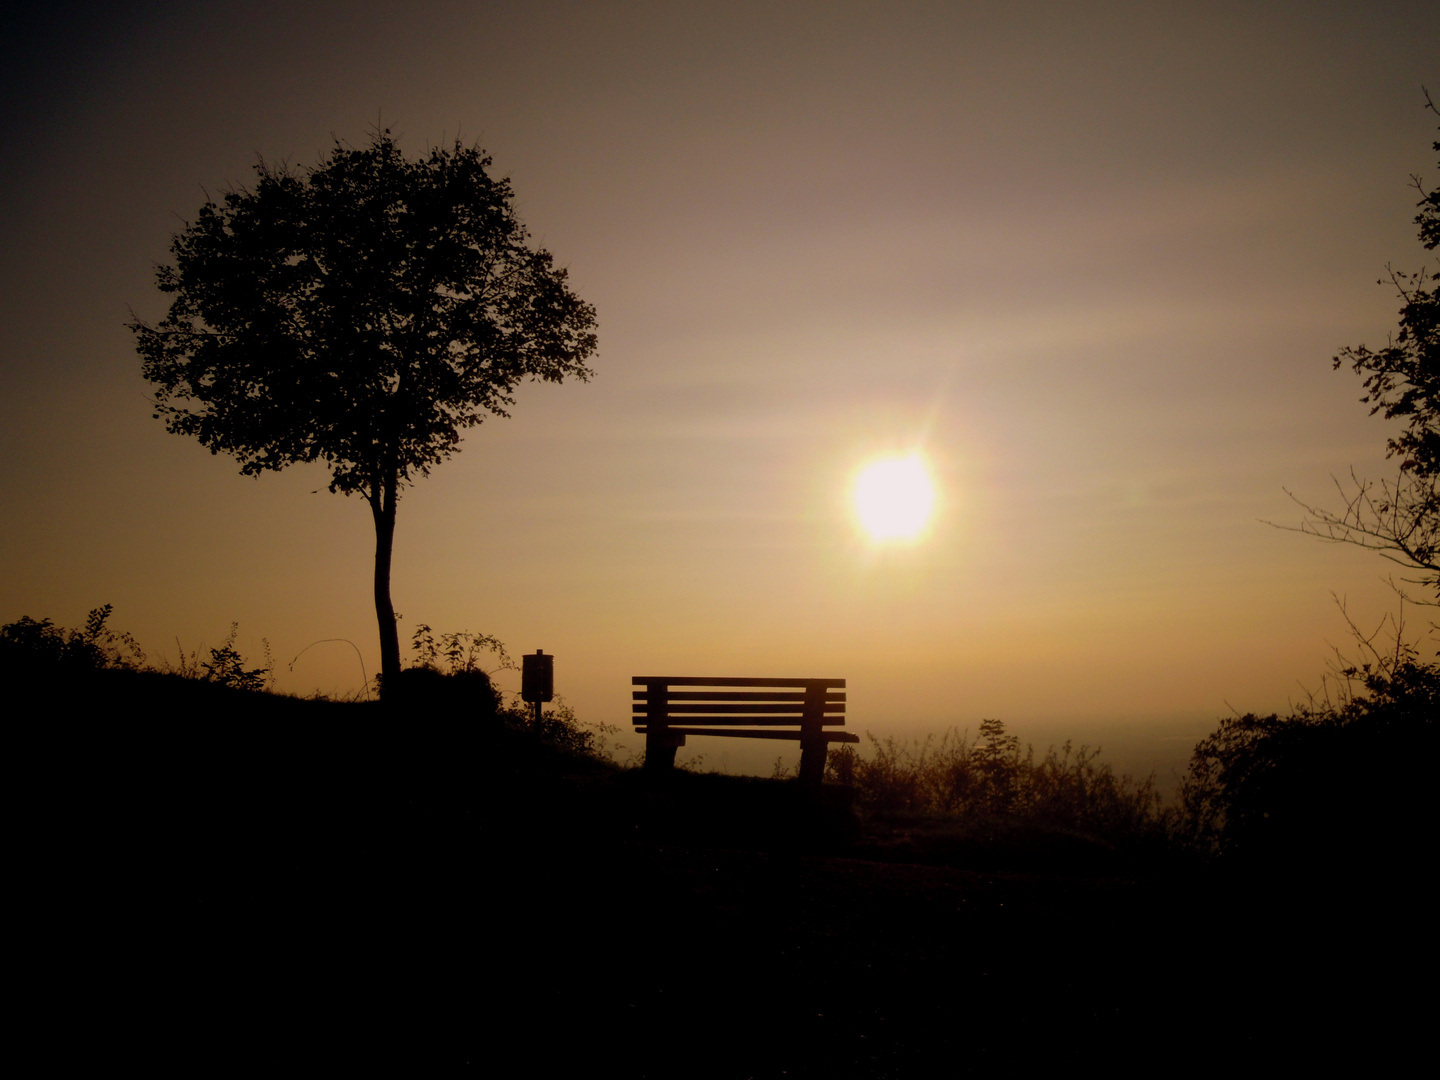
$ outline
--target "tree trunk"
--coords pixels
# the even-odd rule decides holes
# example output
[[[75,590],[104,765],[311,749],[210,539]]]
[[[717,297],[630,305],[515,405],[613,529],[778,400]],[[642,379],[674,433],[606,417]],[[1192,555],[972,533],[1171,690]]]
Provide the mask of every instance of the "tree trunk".
[[[383,488],[369,500],[376,527],[376,548],[374,578],[374,597],[379,633],[381,656],[380,690],[382,699],[390,695],[387,691],[395,686],[401,667],[398,629],[390,592],[390,579],[398,486],[396,474],[392,471],[385,477]]]

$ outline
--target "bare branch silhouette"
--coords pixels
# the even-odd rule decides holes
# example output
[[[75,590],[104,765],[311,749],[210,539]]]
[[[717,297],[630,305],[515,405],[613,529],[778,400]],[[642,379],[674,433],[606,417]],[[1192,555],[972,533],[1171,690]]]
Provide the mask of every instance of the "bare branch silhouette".
[[[1402,593],[1403,597],[1413,603],[1440,606],[1440,487],[1435,476],[1420,476],[1401,467],[1393,481],[1361,479],[1352,468],[1348,484],[1332,477],[1340,500],[1340,509],[1335,510],[1307,502],[1287,489],[1286,493],[1307,515],[1297,527],[1268,521],[1271,526],[1308,535],[1329,543],[1343,543],[1378,552],[1384,558],[1411,571],[1420,571],[1419,577],[1402,577],[1403,583],[1435,592],[1435,600]]]

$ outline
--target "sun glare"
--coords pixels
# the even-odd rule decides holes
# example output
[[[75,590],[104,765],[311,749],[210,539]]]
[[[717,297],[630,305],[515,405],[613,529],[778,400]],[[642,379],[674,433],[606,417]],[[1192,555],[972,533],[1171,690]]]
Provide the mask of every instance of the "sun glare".
[[[926,464],[918,452],[906,456],[885,458],[871,463],[860,470],[855,479],[852,495],[854,509],[861,526],[874,542],[915,540],[922,534],[931,519],[936,499],[935,488]]]

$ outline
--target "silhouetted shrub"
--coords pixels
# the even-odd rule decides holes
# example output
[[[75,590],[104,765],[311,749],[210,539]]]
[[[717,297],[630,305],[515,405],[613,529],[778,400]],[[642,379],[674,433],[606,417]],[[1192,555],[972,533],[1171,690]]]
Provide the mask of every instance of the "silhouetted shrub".
[[[568,752],[605,761],[614,761],[609,739],[619,731],[618,726],[601,723],[587,723],[578,718],[569,704],[559,697],[544,708],[538,721],[534,718],[533,705],[516,699],[502,710],[502,716],[506,723],[514,729],[526,732],[541,742]]]
[[[221,645],[210,649],[210,659],[199,664],[205,671],[204,680],[236,689],[259,691],[272,684],[274,664],[269,654],[269,642],[262,638],[266,656],[266,664],[256,668],[246,668],[246,658],[234,648],[238,630],[238,622],[232,622],[228,633]]]
[[[1006,733],[1002,722],[991,718],[982,722],[977,741],[952,729],[936,740],[932,735],[917,743],[870,737],[871,754],[867,757],[850,745],[831,750],[827,763],[827,779],[854,790],[857,808],[870,815],[922,815],[960,819],[1022,822],[1053,829],[1068,829],[1111,840],[1162,835],[1169,826],[1151,777],[1138,782],[1126,775],[1116,776],[1108,765],[1098,761],[1099,751],[1082,745],[1077,752],[1069,742],[1036,761],[1033,746],[1022,747],[1018,737]]]
[[[437,634],[428,624],[419,624],[411,638],[416,662],[399,673],[397,700],[406,708],[424,707],[497,720],[506,728],[533,741],[579,755],[611,761],[607,738],[619,729],[609,725],[590,725],[579,720],[570,706],[558,698],[536,721],[533,706],[516,698],[507,704],[491,679],[496,672],[517,669],[504,644],[494,636],[463,631]],[[493,667],[481,666],[488,656]]]
[[[1440,709],[1440,666],[1407,660],[1390,668],[1349,670],[1343,673],[1360,679],[1366,691],[1341,702],[1301,707],[1288,716],[1248,714],[1223,721],[1217,731],[1197,745],[1181,793],[1187,839],[1201,849],[1240,864],[1393,861],[1419,857],[1433,842],[1433,780],[1430,771],[1436,746],[1435,719]]]
[[[201,659],[197,649],[187,654],[181,648],[177,664],[162,660],[152,667],[135,638],[127,632],[112,630],[107,624],[114,607],[107,604],[90,611],[83,629],[69,629],[55,625],[51,619],[34,620],[30,615],[0,627],[0,667],[9,679],[22,677],[35,688],[67,678],[104,671],[153,671],[242,690],[260,691],[273,682],[273,667],[268,641],[262,640],[267,663],[251,669],[247,660],[235,647],[239,624],[233,622],[223,643],[208,650],[208,659]]]
[[[418,668],[445,672],[452,675],[479,671],[489,675],[497,671],[517,669],[502,642],[494,636],[463,631],[436,635],[430,626],[422,623],[418,625],[412,637],[412,651],[417,655],[411,670]],[[487,654],[494,658],[494,666],[488,668],[482,667],[481,660]]]
[[[83,629],[67,629],[56,625],[49,619],[36,620],[28,616],[0,627],[0,664],[10,676],[28,673],[31,677],[52,677],[61,673],[93,672],[106,669],[135,667],[144,662],[145,655],[131,635],[110,629],[107,624],[114,607],[106,604],[90,611]]]
[[[389,704],[401,707],[413,714],[423,712],[427,719],[495,720],[500,709],[502,697],[486,673],[479,670],[444,672],[431,667],[419,666],[402,669],[394,679],[395,685],[383,698]]]

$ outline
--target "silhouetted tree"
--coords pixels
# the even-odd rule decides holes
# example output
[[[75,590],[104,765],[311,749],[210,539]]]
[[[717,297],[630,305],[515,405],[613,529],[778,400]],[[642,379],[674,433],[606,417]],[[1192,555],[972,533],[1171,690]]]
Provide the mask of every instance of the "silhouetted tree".
[[[1333,361],[1336,368],[1348,363],[1362,378],[1365,392],[1361,400],[1389,419],[1402,419],[1405,429],[1387,442],[1387,454],[1401,461],[1395,481],[1370,482],[1352,474],[1348,484],[1337,481],[1343,503],[1338,512],[1300,502],[1308,516],[1299,530],[1329,541],[1349,543],[1378,551],[1384,556],[1423,575],[1412,581],[1434,591],[1440,601],[1440,284],[1440,267],[1409,274],[1389,268],[1389,279],[1403,300],[1398,331],[1385,348],[1372,350],[1364,346],[1345,347]],[[1415,220],[1423,246],[1430,251],[1440,245],[1440,188],[1427,190],[1419,176],[1411,177],[1421,196]],[[1426,107],[1440,115],[1427,91]],[[1440,153],[1440,140],[1432,145]]]
[[[174,297],[168,315],[157,324],[132,320],[145,378],[154,384],[158,412],[171,432],[193,436],[213,452],[233,455],[246,475],[322,460],[331,470],[330,490],[363,496],[372,510],[377,539],[373,588],[382,654],[382,689],[402,668],[389,584],[396,509],[401,489],[457,450],[461,431],[491,415],[506,416],[517,384],[527,378],[559,382],[570,376],[585,380],[597,345],[595,309],[573,293],[548,252],[529,247],[527,232],[515,213],[510,182],[490,178],[488,156],[457,143],[410,162],[386,129],[358,150],[337,142],[327,158],[305,171],[259,162],[256,184],[204,203],[197,218],[173,238],[174,265],[157,269],[158,288]]]

